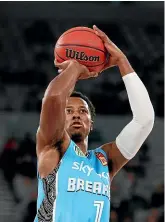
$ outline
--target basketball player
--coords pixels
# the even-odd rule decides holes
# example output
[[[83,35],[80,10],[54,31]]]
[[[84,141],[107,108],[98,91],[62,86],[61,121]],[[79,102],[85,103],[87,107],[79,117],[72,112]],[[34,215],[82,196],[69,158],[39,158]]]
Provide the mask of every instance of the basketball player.
[[[118,66],[127,91],[130,104],[133,115],[132,121],[126,126],[113,142],[102,145],[94,150],[88,151],[88,136],[93,128],[94,108],[92,104],[87,97],[79,93],[73,93],[74,88],[78,80],[97,76],[97,73],[90,73],[87,68],[77,62],[72,60],[59,64],[55,61],[56,65],[60,70],[60,74],[51,81],[45,93],[42,103],[42,107],[39,126],[36,137],[37,141],[38,171],[38,193],[36,222],[108,222],[110,215],[110,185],[113,178],[122,167],[132,158],[133,158],[153,128],[154,122],[154,111],[147,90],[140,79],[131,66],[128,60],[121,50],[100,30],[94,25],[95,32],[102,40],[106,48],[110,55],[110,59],[105,68],[109,68],[113,66]]]

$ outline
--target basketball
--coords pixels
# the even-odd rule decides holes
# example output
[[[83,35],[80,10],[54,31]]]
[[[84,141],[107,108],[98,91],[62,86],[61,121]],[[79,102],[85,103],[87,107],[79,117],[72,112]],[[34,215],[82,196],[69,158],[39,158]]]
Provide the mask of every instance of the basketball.
[[[61,63],[62,62],[70,59],[74,59],[76,60],[83,65],[85,65],[89,70],[90,71],[100,72],[103,68],[106,62],[106,50],[102,41],[95,33],[93,29],[85,27],[77,27],[70,29],[62,34],[58,40],[55,47],[54,52],[57,62]]]

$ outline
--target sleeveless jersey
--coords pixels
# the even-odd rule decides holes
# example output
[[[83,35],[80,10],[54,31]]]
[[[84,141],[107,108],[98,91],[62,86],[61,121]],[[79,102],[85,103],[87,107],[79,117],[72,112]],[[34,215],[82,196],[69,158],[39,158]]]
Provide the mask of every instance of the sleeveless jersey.
[[[66,151],[57,168],[52,171],[48,176],[42,179],[38,175],[38,189],[37,212],[34,222],[108,222],[110,215],[110,181],[107,163],[106,153],[100,148],[94,150],[90,150],[87,156],[85,156],[79,147],[71,140],[70,144]]]

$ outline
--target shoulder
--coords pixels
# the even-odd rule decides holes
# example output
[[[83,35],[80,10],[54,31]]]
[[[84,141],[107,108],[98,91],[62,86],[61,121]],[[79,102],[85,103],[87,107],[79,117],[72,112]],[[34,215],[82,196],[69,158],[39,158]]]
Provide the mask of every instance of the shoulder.
[[[96,159],[97,159],[101,162],[103,166],[107,165],[108,159],[108,157],[106,153],[102,148],[103,147],[98,147],[100,148],[97,148],[89,152],[92,152]]]
[[[94,150],[96,156],[100,156],[98,155],[104,156],[107,160],[108,158],[106,153],[103,149],[102,146],[97,148]]]

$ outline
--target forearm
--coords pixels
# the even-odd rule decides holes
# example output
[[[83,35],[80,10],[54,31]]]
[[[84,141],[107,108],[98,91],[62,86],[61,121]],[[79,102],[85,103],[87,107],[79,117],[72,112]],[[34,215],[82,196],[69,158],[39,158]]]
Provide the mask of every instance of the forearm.
[[[118,67],[119,69],[126,88],[128,96],[129,101],[133,115],[134,118],[138,121],[143,123],[143,121],[147,121],[149,118],[152,119],[154,118],[154,112],[153,107],[151,102],[146,88],[141,80],[135,72],[128,60],[125,56],[121,58],[118,63]]]
[[[60,96],[58,95],[62,96],[66,98],[67,97],[71,94],[74,89],[76,83],[80,74],[79,70],[75,68],[74,70],[73,65],[69,65],[67,68],[51,81],[46,90],[44,96],[44,98],[51,97]]]
[[[129,73],[129,75],[126,75],[122,78],[124,82],[128,96],[129,101],[131,109],[133,114],[133,119],[134,117],[135,121],[142,125],[146,125],[145,124],[154,120],[154,110],[149,96],[148,92],[146,88],[141,80],[135,72],[131,72],[133,73]]]
[[[153,127],[154,123],[154,110],[151,102],[146,88],[140,79],[135,72],[130,72],[132,71],[131,67],[123,66],[121,67],[123,79],[127,92],[131,109],[133,114],[133,118],[131,122],[124,128],[117,138],[116,141],[117,146],[125,158],[130,159],[135,155],[150,133]]]
[[[144,85],[133,69],[127,58],[121,50],[109,39],[107,35],[95,26],[94,27],[95,33],[101,38],[110,56],[109,60],[105,68],[116,66],[118,66],[119,69],[126,88],[131,108],[133,114],[133,118],[131,122],[125,127],[116,139],[116,144],[123,156],[127,159],[131,159],[136,153],[151,131],[153,127],[154,123],[154,111],[147,91]],[[118,170],[122,165],[121,163],[126,163],[123,159],[119,165]]]
[[[42,105],[40,119],[40,128],[39,132],[45,142],[45,144],[51,144],[53,140],[53,142],[58,141],[62,138],[64,130],[65,122],[65,109],[67,102],[67,100],[70,94],[74,88],[77,80],[79,76],[79,71],[75,68],[73,63],[70,67],[70,64],[67,68],[51,81],[46,90],[44,97],[42,101]]]

